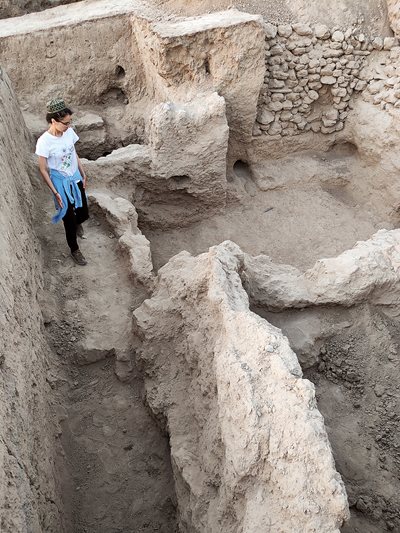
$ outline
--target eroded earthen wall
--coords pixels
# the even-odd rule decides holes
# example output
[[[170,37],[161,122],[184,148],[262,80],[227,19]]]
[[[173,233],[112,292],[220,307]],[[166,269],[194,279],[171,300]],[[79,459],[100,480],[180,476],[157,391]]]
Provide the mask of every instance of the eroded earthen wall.
[[[153,296],[134,311],[135,330],[142,341],[137,353],[144,370],[148,402],[156,416],[165,422],[170,436],[171,451],[182,530],[201,533],[259,532],[317,531],[321,533],[336,533],[348,515],[346,495],[340,478],[335,469],[322,418],[317,410],[312,383],[302,379],[298,360],[280,331],[250,312],[247,296],[242,287],[238,273],[243,267],[243,255],[235,244],[226,242],[195,258],[186,252],[177,255],[159,271]]]
[[[45,114],[45,102],[56,95],[62,95],[68,103],[75,106],[84,104],[93,106],[97,104],[111,106],[119,103],[126,104],[132,99],[139,100],[145,89],[141,61],[134,41],[131,37],[131,24],[128,16],[115,16],[92,21],[83,19],[80,24],[66,23],[63,27],[45,28],[41,31],[29,33],[29,29],[22,34],[1,38],[1,60],[11,78],[14,88],[23,107],[39,114]],[[35,50],[34,57],[31,50]]]
[[[55,531],[63,531],[59,502],[56,492],[53,459],[54,431],[51,424],[48,406],[51,390],[47,381],[46,346],[42,330],[43,324],[38,299],[40,289],[41,271],[39,246],[32,229],[32,191],[26,166],[28,155],[28,139],[21,113],[7,77],[0,69],[0,299],[0,519],[0,529],[3,533]]]

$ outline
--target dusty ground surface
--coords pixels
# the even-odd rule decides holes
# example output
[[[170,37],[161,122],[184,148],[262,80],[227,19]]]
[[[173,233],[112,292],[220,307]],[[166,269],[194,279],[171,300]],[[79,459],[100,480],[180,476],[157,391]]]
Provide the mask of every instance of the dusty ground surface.
[[[86,268],[76,266],[70,257],[65,242],[62,225],[54,226],[48,220],[53,207],[46,191],[43,195],[47,208],[38,227],[45,254],[45,278],[46,288],[44,311],[47,336],[56,358],[52,372],[51,383],[56,395],[55,409],[59,420],[59,457],[63,498],[66,511],[67,531],[79,533],[131,533],[155,531],[169,533],[175,531],[175,502],[168,443],[143,403],[141,378],[130,362],[131,330],[131,311],[145,299],[141,291],[132,289],[121,258],[116,254],[116,243],[109,231],[92,218],[87,224],[87,239],[83,241],[81,247],[89,262]],[[128,372],[123,373],[124,383],[116,377],[115,351],[125,351]]]
[[[329,25],[347,26],[351,24],[356,24],[374,33],[389,32],[386,1],[381,0],[371,1],[367,3],[351,0],[340,0],[333,10],[330,2],[315,0],[308,1],[300,0],[291,1],[287,0],[205,0],[201,2],[187,2],[180,0],[153,0],[152,3],[169,11],[181,15],[196,15],[212,11],[217,11],[234,7],[243,11],[263,15],[267,20],[277,23],[284,23],[302,20],[309,22],[323,22]]]
[[[157,269],[167,262],[169,258],[183,249],[195,254],[206,251],[208,247],[229,239],[235,242],[245,251],[252,255],[267,254],[276,262],[287,263],[300,268],[309,268],[318,258],[334,256],[354,245],[356,241],[368,239],[376,230],[383,228],[391,229],[390,210],[373,197],[374,190],[365,184],[368,168],[356,157],[322,153],[296,155],[285,160],[265,162],[265,167],[273,167],[275,175],[283,177],[282,182],[296,174],[296,184],[261,192],[248,170],[239,168],[230,184],[231,196],[238,195],[242,198],[239,204],[229,205],[223,213],[209,217],[191,226],[168,231],[143,229],[151,243],[154,264]],[[316,161],[318,175],[313,167]]]
[[[333,11],[329,2],[316,0],[307,1],[299,0],[290,1],[286,0],[206,0],[200,2],[186,2],[182,0],[149,0],[148,3],[171,13],[188,16],[201,14],[213,11],[217,11],[234,7],[250,13],[261,14],[271,21],[282,23],[302,20],[328,23],[332,25],[346,25],[350,22],[372,29],[378,32],[382,29],[388,31],[387,18],[387,8],[385,0],[375,0],[368,2],[367,6],[358,0],[341,0]],[[14,17],[60,5],[74,3],[79,0],[3,0],[0,10],[0,18]]]
[[[60,5],[71,3],[79,1],[80,0],[2,0],[0,7],[0,19],[5,18],[20,16],[30,12],[39,11],[50,8]]]

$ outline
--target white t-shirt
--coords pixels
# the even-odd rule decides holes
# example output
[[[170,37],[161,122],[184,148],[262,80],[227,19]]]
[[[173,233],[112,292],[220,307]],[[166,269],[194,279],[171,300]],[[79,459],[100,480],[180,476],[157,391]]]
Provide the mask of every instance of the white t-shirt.
[[[40,136],[36,145],[36,154],[47,158],[47,161],[49,169],[54,169],[67,176],[71,176],[75,174],[78,169],[78,162],[74,144],[78,141],[79,137],[70,126],[60,137],[54,136],[47,131]]]

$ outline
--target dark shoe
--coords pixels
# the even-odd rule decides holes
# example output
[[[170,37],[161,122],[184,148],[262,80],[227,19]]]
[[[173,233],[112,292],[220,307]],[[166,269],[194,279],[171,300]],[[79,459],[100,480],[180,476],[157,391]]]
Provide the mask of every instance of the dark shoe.
[[[86,236],[84,232],[84,228],[83,228],[82,224],[78,224],[76,233],[78,237],[82,239],[86,239]]]
[[[79,249],[71,253],[71,255],[75,262],[79,265],[83,266],[87,264],[87,262],[80,250]]]

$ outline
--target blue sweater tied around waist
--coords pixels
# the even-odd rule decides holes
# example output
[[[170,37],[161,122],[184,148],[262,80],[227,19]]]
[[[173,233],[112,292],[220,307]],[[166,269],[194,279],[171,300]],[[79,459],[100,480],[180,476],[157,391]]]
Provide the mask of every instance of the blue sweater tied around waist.
[[[50,178],[55,188],[60,195],[62,200],[63,207],[61,209],[54,196],[55,205],[57,212],[52,218],[52,223],[58,223],[65,215],[68,208],[68,199],[72,205],[73,204],[76,209],[82,207],[82,201],[81,192],[78,186],[77,182],[82,181],[82,177],[78,169],[73,176],[65,176],[58,171],[50,168]]]

